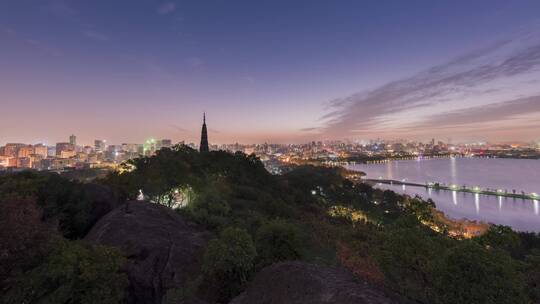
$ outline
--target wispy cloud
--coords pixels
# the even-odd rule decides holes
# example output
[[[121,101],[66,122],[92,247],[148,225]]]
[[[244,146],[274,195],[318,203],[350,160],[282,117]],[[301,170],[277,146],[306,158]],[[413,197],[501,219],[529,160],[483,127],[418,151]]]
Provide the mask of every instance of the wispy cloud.
[[[199,67],[205,64],[205,62],[202,58],[198,57],[189,57],[191,58],[187,58],[185,61],[189,66],[194,67]]]
[[[176,4],[173,2],[165,2],[158,6],[157,11],[158,14],[165,15],[170,14],[176,11]]]
[[[320,119],[326,124],[320,131],[324,134],[335,136],[365,136],[393,134],[416,135],[432,128],[448,128],[439,132],[453,132],[450,127],[459,125],[464,131],[468,126],[471,132],[479,121],[496,126],[500,119],[540,110],[540,87],[536,84],[540,76],[540,31],[536,30],[519,34],[509,39],[499,41],[489,46],[459,57],[407,78],[388,83],[371,91],[356,94],[329,102],[328,113]]]
[[[299,130],[302,132],[314,132],[319,130],[318,128],[314,127],[309,127],[307,128],[303,128]]]
[[[177,125],[172,124],[172,125],[169,126],[179,132],[183,133],[188,132],[188,130],[184,128]]]
[[[45,8],[48,12],[58,17],[65,18],[71,18],[77,15],[78,11],[70,5],[64,0],[46,0],[45,3],[46,3]]]
[[[85,36],[95,41],[100,42],[106,42],[110,40],[109,36],[106,35],[106,34],[99,32],[95,30],[84,30],[83,33]]]
[[[13,28],[2,27],[1,29],[0,27],[0,31],[5,34],[7,35],[12,36],[16,34],[15,30],[11,29]]]
[[[57,57],[61,57],[65,54],[62,51],[56,48],[48,46],[39,40],[35,39],[29,39],[23,38],[22,41],[27,45],[28,45],[36,50],[51,56]]]

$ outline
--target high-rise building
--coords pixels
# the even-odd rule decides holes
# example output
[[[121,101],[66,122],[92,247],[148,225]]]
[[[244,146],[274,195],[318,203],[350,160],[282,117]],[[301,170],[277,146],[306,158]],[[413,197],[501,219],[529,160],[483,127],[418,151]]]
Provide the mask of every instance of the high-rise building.
[[[69,143],[74,146],[76,146],[76,136],[72,134],[69,138]]]
[[[155,139],[148,139],[143,145],[143,155],[149,156],[154,154],[155,153],[157,148],[157,144]]]
[[[56,155],[59,156],[63,156],[63,158],[67,158],[65,157],[69,155],[74,155],[75,151],[75,146],[70,143],[64,142],[60,143],[57,143],[56,146]]]
[[[207,132],[207,128],[205,120],[205,112],[203,115],[203,123],[201,132],[201,136],[200,149],[199,147],[200,152],[208,152],[209,150],[208,137]]]
[[[106,148],[106,141],[104,140],[100,140],[96,139],[94,142],[94,148],[95,152],[104,152]]]

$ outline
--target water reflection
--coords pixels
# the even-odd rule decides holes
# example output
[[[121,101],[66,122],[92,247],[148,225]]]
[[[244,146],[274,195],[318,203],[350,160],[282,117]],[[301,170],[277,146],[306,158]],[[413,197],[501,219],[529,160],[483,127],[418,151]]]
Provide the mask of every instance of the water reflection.
[[[448,185],[452,184],[473,186],[478,185],[483,188],[500,189],[515,189],[529,193],[533,192],[540,193],[540,160],[490,159],[462,158],[444,159],[402,161],[392,162],[390,167],[386,164],[354,165],[348,168],[366,172],[368,178],[387,178],[390,173],[394,179],[421,183],[430,182],[440,182]],[[482,195],[482,212],[480,212],[480,195],[461,192],[439,191],[429,188],[406,186],[405,190],[401,185],[389,185],[379,184],[378,187],[389,189],[401,193],[420,196],[433,199],[438,209],[442,211],[450,217],[457,219],[465,218],[510,226],[517,230],[540,232],[540,200],[518,200],[506,197]]]
[[[457,173],[456,158],[454,158],[452,157],[450,161],[450,176],[453,184],[457,184]]]
[[[475,195],[475,202],[476,214],[479,214],[480,208],[480,196],[477,192]]]
[[[387,178],[390,179],[394,179],[393,174],[392,165],[393,167],[393,162],[388,162],[386,167],[387,171]]]

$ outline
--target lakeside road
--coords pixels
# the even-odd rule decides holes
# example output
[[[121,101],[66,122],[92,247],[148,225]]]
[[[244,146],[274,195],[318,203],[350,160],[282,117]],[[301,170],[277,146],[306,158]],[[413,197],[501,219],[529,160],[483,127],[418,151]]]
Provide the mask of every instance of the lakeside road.
[[[483,158],[441,158],[439,159],[405,160],[393,161],[377,164],[360,164],[345,166],[348,170],[365,172],[362,181],[382,189],[386,189],[412,196],[418,195],[425,199],[432,199],[435,203],[438,210],[442,211],[448,216],[455,219],[468,219],[509,226],[520,231],[527,231],[540,232],[540,198],[534,198],[531,194],[540,192],[540,160]],[[428,188],[430,182],[439,182],[439,188],[435,187],[435,183]],[[464,184],[469,191],[463,191]],[[383,179],[389,182],[383,183]]]
[[[523,192],[521,193],[510,193],[506,191],[500,189],[496,190],[486,189],[481,189],[477,187],[470,188],[464,186],[460,187],[456,185],[443,185],[437,182],[424,184],[417,183],[411,182],[388,179],[364,179],[362,180],[370,184],[375,184],[379,183],[393,185],[402,185],[416,187],[431,188],[437,190],[442,190],[460,192],[496,196],[507,197],[512,198],[532,200],[536,200],[540,199],[540,197],[537,193],[533,193],[527,194]]]

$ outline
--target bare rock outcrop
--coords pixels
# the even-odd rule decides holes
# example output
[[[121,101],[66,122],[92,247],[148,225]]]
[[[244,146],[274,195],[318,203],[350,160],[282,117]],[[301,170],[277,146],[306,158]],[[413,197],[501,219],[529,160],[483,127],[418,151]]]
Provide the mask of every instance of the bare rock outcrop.
[[[189,221],[169,208],[148,202],[132,201],[113,210],[98,221],[84,239],[94,243],[119,248],[127,258],[126,271],[130,282],[127,303],[160,303],[167,290],[173,288],[183,288],[200,273],[203,252],[210,235],[199,226]]]
[[[384,292],[381,288],[357,279],[349,272],[343,268],[329,267],[299,262],[284,262],[271,265],[259,272],[248,286],[246,291],[233,300],[230,304],[331,304],[392,304],[401,302],[394,297]]]

